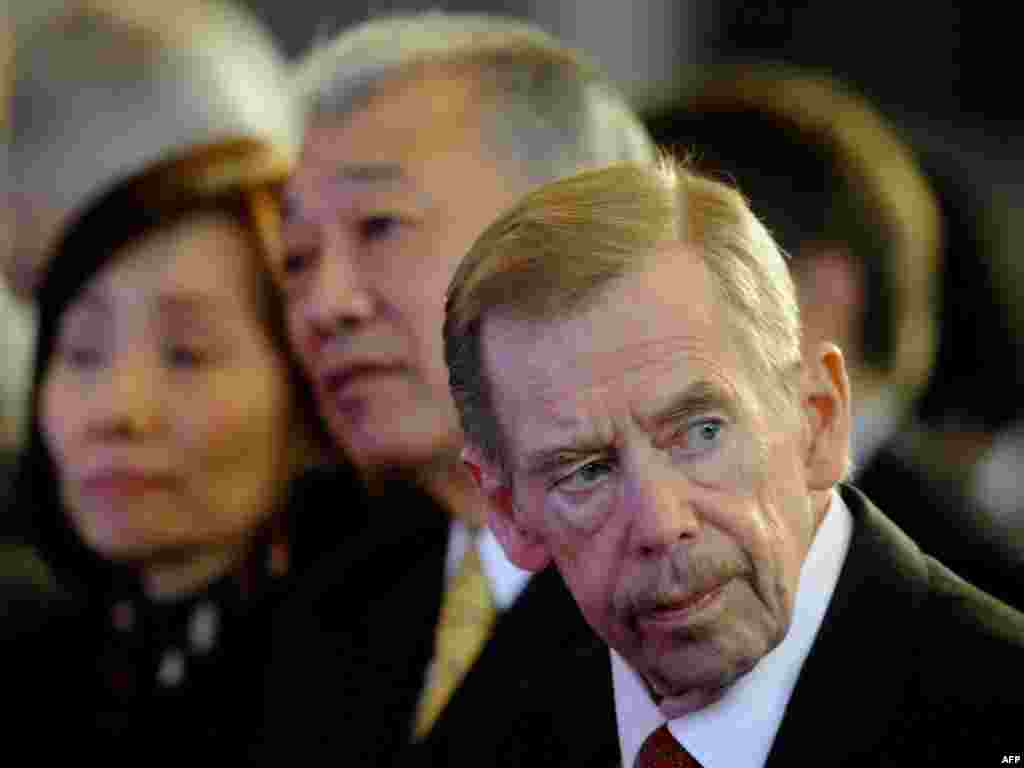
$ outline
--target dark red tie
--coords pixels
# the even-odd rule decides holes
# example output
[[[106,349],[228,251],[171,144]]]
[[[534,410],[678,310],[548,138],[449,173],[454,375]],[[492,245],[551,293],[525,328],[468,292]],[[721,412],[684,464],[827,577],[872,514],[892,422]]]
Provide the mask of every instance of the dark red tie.
[[[677,742],[668,729],[667,724],[663,724],[648,736],[638,753],[633,768],[702,768],[701,764]]]

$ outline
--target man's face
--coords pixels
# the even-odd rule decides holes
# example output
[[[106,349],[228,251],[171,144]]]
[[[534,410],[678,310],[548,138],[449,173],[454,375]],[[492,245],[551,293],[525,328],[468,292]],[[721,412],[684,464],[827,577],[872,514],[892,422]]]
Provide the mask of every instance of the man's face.
[[[473,79],[440,70],[384,84],[365,107],[345,118],[317,117],[309,124],[299,168],[288,191],[284,257],[275,270],[286,297],[289,333],[314,386],[323,416],[337,443],[363,467],[421,464],[462,446],[457,415],[448,389],[441,330],[446,287],[457,264],[479,233],[525,189],[522,181],[506,171],[483,143]]]
[[[825,502],[822,481],[808,472],[808,434],[801,405],[785,413],[765,405],[774,401],[762,389],[777,384],[753,380],[725,322],[725,310],[714,295],[706,269],[695,254],[678,246],[659,254],[653,268],[615,283],[595,306],[572,318],[546,323],[525,322],[500,313],[484,320],[483,353],[506,446],[511,491],[484,487],[492,504],[491,522],[514,562],[533,569],[553,558],[591,626],[641,674],[658,696],[680,696],[693,689],[717,690],[745,672],[780,642],[789,627],[800,570]]]

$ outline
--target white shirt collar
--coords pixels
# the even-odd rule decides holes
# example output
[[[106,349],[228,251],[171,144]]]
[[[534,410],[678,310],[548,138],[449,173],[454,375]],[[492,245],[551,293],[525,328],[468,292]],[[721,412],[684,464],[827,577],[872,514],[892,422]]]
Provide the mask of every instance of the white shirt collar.
[[[669,731],[706,768],[760,768],[764,765],[801,669],[824,617],[849,547],[853,526],[851,514],[837,492],[833,490],[829,507],[812,543],[802,569],[790,628],[783,641],[748,673],[736,681],[717,702],[689,715],[669,722]],[[611,653],[613,683],[620,744],[625,766],[632,766],[643,741],[665,721],[641,679],[614,649]]]
[[[497,609],[501,611],[507,610],[523,591],[532,573],[521,569],[510,562],[506,556],[502,547],[489,529],[483,528],[479,533],[479,548],[482,566],[492,591]],[[462,521],[454,520],[450,527],[449,542],[446,567],[447,578],[451,578],[455,573],[469,543],[470,533],[468,526]]]

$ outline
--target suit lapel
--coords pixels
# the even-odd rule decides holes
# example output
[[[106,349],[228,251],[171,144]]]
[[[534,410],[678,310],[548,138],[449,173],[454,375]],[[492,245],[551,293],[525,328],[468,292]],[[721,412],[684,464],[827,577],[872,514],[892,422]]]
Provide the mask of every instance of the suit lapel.
[[[869,755],[892,728],[899,727],[900,714],[909,706],[909,678],[919,642],[914,619],[927,585],[926,565],[920,551],[859,492],[845,485],[840,491],[854,518],[854,532],[847,558],[814,645],[804,665],[767,762],[768,768],[818,763],[823,759],[835,766],[861,752]]]
[[[383,500],[371,500],[371,520],[365,529],[311,567],[277,615],[273,661],[268,674],[269,724],[295,738],[283,740],[281,752],[290,744],[306,743],[326,754],[346,755],[354,765],[385,765],[409,740],[413,712],[433,646],[433,633],[439,612],[447,539],[447,518],[426,496],[413,489],[396,489]],[[327,513],[322,503],[315,512]]]

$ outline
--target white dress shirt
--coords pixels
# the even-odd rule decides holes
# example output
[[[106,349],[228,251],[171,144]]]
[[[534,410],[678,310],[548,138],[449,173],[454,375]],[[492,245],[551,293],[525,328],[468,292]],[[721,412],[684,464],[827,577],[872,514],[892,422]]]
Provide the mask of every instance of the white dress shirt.
[[[686,716],[669,721],[669,732],[706,768],[763,768],[803,664],[822,622],[848,551],[853,527],[851,514],[837,492],[833,490],[829,507],[812,543],[802,569],[790,628],[782,642],[749,672],[734,682],[718,701]],[[643,741],[666,721],[642,680],[618,653],[611,651],[612,672],[620,745],[625,767],[631,768]]]
[[[485,527],[479,533],[479,546],[482,568],[490,586],[498,612],[507,610],[523,591],[532,573],[518,568],[509,561],[499,543],[490,530]],[[462,521],[454,520],[450,527],[446,569],[447,578],[451,579],[457,571],[470,540],[470,532],[468,526]]]

